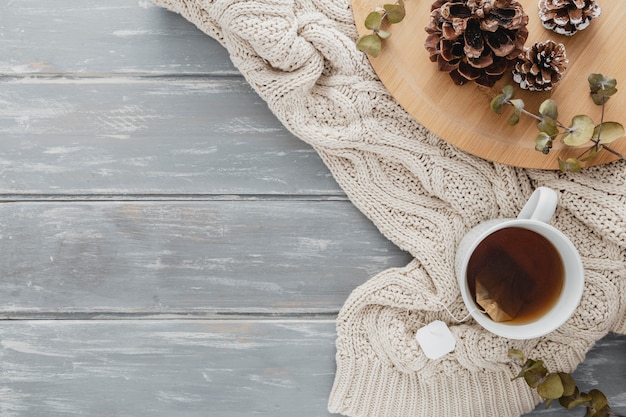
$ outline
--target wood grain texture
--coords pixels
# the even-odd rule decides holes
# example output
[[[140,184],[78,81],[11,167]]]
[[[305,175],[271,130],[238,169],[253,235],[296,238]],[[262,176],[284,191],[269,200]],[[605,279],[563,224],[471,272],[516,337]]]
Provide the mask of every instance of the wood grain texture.
[[[351,291],[372,276],[390,267],[404,266],[411,258],[381,236],[374,226],[347,201],[246,201],[90,203],[21,203],[0,205],[0,268],[3,278],[0,287],[0,313],[13,319],[24,317],[48,317],[54,314],[121,315],[178,314],[182,315],[267,314],[336,314]]]
[[[31,0],[10,0],[0,2],[0,57],[0,74],[20,76],[42,74],[74,73],[82,75],[98,73],[185,74],[239,74],[228,57],[227,51],[216,41],[208,37],[180,16],[163,10],[147,0],[80,0],[45,1]]]
[[[408,256],[391,244],[350,204],[312,148],[296,139],[281,125],[233,67],[224,48],[180,17],[142,0],[36,0],[9,0],[0,6],[0,206],[0,417],[65,416],[324,417],[335,370],[335,315],[351,290],[383,269],[408,263]],[[622,413],[626,413],[626,337],[609,336],[600,341],[577,372],[584,387],[601,387]],[[552,409],[551,416],[570,416]],[[531,416],[547,414],[539,409]]]
[[[479,87],[472,83],[459,87],[454,85],[448,74],[438,71],[437,65],[429,60],[429,55],[423,45],[427,35],[424,29],[428,23],[432,0],[406,1],[407,18],[389,29],[393,35],[385,41],[381,54],[369,60],[384,84],[409,113],[443,139],[468,152],[486,159],[517,166],[546,169],[558,169],[558,156],[563,159],[580,155],[582,149],[566,147],[557,139],[549,156],[534,150],[537,131],[535,119],[523,116],[517,126],[508,126],[507,121],[511,109],[506,109],[501,117],[489,109],[490,100],[507,84],[514,84],[510,73],[492,88]],[[616,35],[624,32],[622,21],[623,5],[618,2],[603,2],[601,16],[593,21],[588,28],[571,37],[561,36],[543,28],[538,17],[537,0],[519,0],[529,18],[527,46],[549,39],[565,44],[570,64],[561,82],[551,92],[539,93],[517,89],[515,97],[524,99],[527,110],[536,113],[542,101],[550,97],[559,103],[559,120],[568,125],[573,116],[586,113],[599,123],[602,110],[590,100],[587,79],[590,73],[602,73],[616,78],[619,83],[626,81],[626,68],[623,54],[611,52],[610,48]],[[363,24],[368,13],[381,3],[377,0],[352,0],[352,6],[360,35],[369,33]],[[626,106],[626,94],[618,93],[607,103],[605,121],[612,120],[624,123],[623,110]],[[594,165],[616,160],[615,156],[608,152],[603,152],[585,164]],[[610,144],[616,151],[626,154],[626,138]]]
[[[3,417],[78,416],[103,417],[108,416],[164,417],[249,416],[254,415],[271,417],[326,416],[326,398],[332,384],[334,368],[334,326],[333,322],[253,321],[137,321],[50,321],[6,323],[0,327],[0,358],[2,365],[0,376],[0,413]]]
[[[207,416],[316,417],[327,416],[326,399],[333,381],[335,328],[333,321],[253,320],[234,321],[176,320],[59,321],[5,322],[0,327],[0,356],[3,370],[0,374],[0,414],[7,417],[104,416],[168,417],[173,416]],[[626,359],[623,348],[626,337],[611,335],[600,342],[574,374],[577,383],[586,389],[602,388],[617,412],[626,412],[626,398],[619,388],[626,377]],[[530,416],[568,417],[576,414],[554,406],[546,412],[541,405]]]
[[[123,194],[201,195],[214,194],[287,194],[344,195],[314,150],[287,131],[277,120],[264,103],[241,77],[212,77],[196,79],[164,77],[156,78],[111,76],[104,78],[33,78],[0,80],[0,193],[12,195]]]

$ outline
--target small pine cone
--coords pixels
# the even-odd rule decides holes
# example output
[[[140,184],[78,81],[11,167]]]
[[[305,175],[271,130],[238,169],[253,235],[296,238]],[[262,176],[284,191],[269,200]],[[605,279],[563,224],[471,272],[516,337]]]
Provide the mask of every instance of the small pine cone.
[[[540,42],[535,43],[532,47],[526,48],[522,54],[520,54],[514,66],[513,73],[513,80],[519,84],[522,89],[526,89],[532,91],[547,91],[552,89],[553,85],[560,81],[569,61],[566,56],[565,45],[548,40],[544,43]]]
[[[601,9],[595,0],[539,0],[539,16],[544,27],[553,31],[559,34],[571,36],[578,31],[588,27],[592,19],[596,18],[601,14]]]

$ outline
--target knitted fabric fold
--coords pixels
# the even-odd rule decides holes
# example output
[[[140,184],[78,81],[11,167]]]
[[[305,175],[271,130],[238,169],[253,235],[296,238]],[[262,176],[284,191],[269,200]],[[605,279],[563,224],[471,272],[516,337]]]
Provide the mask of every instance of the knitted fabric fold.
[[[533,358],[543,359],[549,369],[572,372],[595,342],[611,331],[626,334],[626,163],[622,161],[588,169],[579,174],[513,168],[468,155],[435,136],[402,109],[377,78],[365,56],[355,49],[356,30],[348,0],[153,0],[188,19],[227,48],[235,65],[288,130],[315,148],[351,201],[370,219],[386,237],[415,258],[407,267],[385,270],[353,291],[337,318],[337,370],[328,410],[353,416],[476,417],[494,416],[515,417],[533,409],[539,399],[520,381],[510,382],[516,368],[508,361],[507,351],[514,346]],[[555,189],[560,199],[552,224],[569,237],[582,255],[586,278],[584,297],[572,318],[560,329],[538,339],[515,341],[494,336],[470,320],[458,324],[451,316],[467,316],[454,275],[454,257],[457,244],[469,229],[488,218],[515,217],[534,189],[540,185]],[[436,319],[446,322],[457,340],[456,350],[437,360],[426,359],[413,336],[422,325]]]

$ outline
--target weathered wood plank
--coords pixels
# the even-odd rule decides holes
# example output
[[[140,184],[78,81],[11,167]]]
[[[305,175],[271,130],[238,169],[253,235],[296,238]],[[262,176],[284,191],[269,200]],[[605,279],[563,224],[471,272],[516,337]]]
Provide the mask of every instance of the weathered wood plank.
[[[218,322],[196,321],[123,321],[41,322],[7,322],[0,326],[0,354],[2,359],[0,377],[0,414],[7,417],[48,416],[143,416],[147,417],[196,416],[319,416],[326,415],[326,399],[332,383],[334,369],[334,324],[330,322],[284,322],[232,321]]]
[[[0,314],[13,318],[37,316],[46,317],[60,313],[114,316],[118,314],[179,314],[183,315],[250,314],[336,313],[352,290],[375,274],[389,267],[406,265],[410,258],[379,234],[373,225],[347,201],[247,201],[88,203],[8,203],[0,205]]]
[[[157,7],[148,0],[59,0],[53,1],[22,0],[0,2],[0,62],[0,74],[75,73],[87,74],[96,73],[208,74],[239,74],[228,57],[227,51],[217,42],[178,15]]]
[[[47,195],[92,194],[289,194],[344,195],[314,150],[288,132],[242,78],[199,79],[114,77],[78,79],[54,78],[22,79],[0,82],[0,194],[42,194]]]
[[[331,321],[178,321],[127,320],[123,321],[66,321],[4,322],[0,328],[0,353],[2,360],[0,414],[7,417],[103,416],[213,416],[228,417],[258,415],[262,417],[327,416],[326,405],[335,372],[335,324]],[[618,412],[626,413],[626,357],[623,353],[626,337],[611,335],[600,341],[574,375],[580,386],[600,388],[609,395],[610,402]],[[570,416],[574,414],[554,407],[547,414],[539,410],[529,415]]]

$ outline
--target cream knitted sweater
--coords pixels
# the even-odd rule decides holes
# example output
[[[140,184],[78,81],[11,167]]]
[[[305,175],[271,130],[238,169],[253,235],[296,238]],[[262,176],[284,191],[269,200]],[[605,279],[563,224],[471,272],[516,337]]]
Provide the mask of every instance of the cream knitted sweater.
[[[315,148],[351,200],[392,241],[415,257],[407,267],[384,271],[353,291],[337,318],[337,370],[328,410],[353,416],[372,417],[512,417],[530,411],[539,399],[521,382],[509,382],[514,371],[506,357],[509,347],[521,348],[530,357],[543,358],[551,370],[573,371],[596,341],[611,331],[626,333],[626,164],[622,161],[572,174],[520,169],[492,163],[459,151],[425,129],[397,104],[372,71],[366,57],[355,49],[356,32],[348,0],[154,0],[159,4],[179,13],[226,46],[235,65],[288,129]],[[514,342],[489,334],[471,321],[459,325],[452,321],[442,304],[458,317],[466,315],[453,272],[456,245],[470,228],[489,217],[514,217],[537,186],[547,186],[559,192],[559,204],[553,223],[572,240],[581,253],[586,271],[586,289],[576,314],[560,329],[543,338]],[[435,318],[449,323],[457,341],[456,350],[437,360],[427,360],[413,338],[417,328]]]

